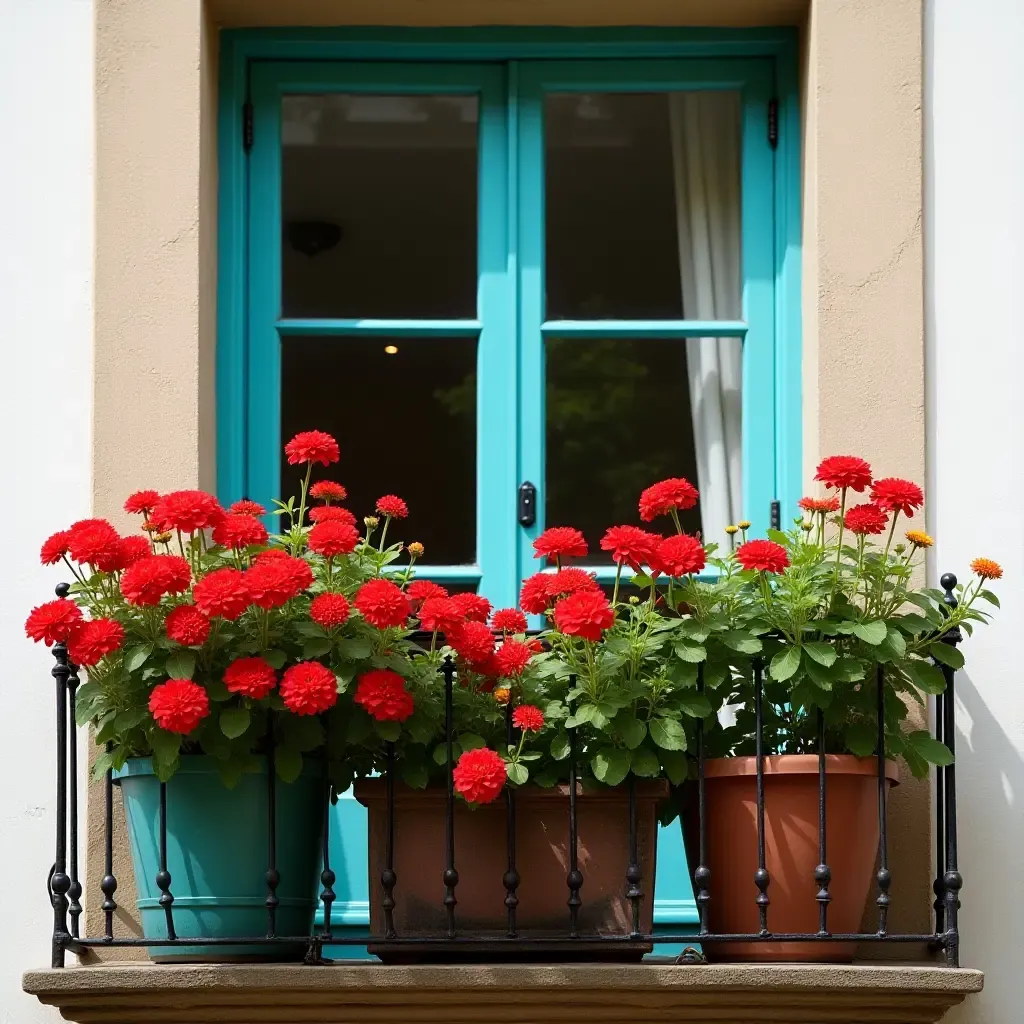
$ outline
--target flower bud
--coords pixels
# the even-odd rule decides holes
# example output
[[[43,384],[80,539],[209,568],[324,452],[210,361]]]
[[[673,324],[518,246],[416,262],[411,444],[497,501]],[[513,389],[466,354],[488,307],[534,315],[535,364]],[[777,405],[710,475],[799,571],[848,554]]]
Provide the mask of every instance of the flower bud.
[[[739,529],[744,531],[750,529],[752,525],[750,521],[744,520],[738,523]]]
[[[366,516],[363,521],[368,530],[374,530],[379,524],[379,519],[375,516]]]
[[[730,536],[734,535],[739,531],[739,527],[734,525],[729,525],[725,527],[725,532]]]
[[[503,687],[494,689],[493,694],[494,698],[498,704],[507,705],[510,697],[510,689]]]
[[[421,558],[424,554],[425,549],[422,543],[418,542],[412,542],[407,546],[408,553],[415,558]]]

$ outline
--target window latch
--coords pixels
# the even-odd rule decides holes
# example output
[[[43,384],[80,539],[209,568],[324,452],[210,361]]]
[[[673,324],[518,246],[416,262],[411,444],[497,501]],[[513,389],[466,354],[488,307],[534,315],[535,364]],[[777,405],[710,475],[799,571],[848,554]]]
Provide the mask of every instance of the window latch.
[[[520,525],[524,527],[532,527],[536,521],[536,487],[530,481],[524,481],[518,489],[518,520]]]

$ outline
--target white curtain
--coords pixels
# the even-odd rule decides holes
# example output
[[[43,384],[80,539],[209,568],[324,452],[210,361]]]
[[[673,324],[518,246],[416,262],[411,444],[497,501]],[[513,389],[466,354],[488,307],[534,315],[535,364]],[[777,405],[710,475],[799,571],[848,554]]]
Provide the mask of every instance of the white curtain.
[[[739,319],[741,302],[740,199],[740,106],[738,93],[709,91],[669,93],[679,258],[684,318],[692,320]],[[741,427],[742,343],[737,339],[687,338],[687,367],[696,454],[700,508],[704,539],[728,545],[724,527],[742,519]]]

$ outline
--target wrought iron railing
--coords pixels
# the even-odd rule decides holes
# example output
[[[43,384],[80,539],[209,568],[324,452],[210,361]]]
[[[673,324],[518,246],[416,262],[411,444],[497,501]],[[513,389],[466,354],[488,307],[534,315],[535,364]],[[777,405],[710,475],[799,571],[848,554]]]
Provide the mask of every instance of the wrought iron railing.
[[[395,760],[393,744],[388,744],[384,776],[386,817],[385,867],[380,874],[384,934],[337,934],[332,931],[335,874],[331,867],[329,790],[325,779],[321,885],[322,923],[306,936],[277,935],[278,886],[276,785],[271,752],[267,799],[266,933],[261,935],[219,938],[182,938],[176,934],[173,881],[167,869],[167,784],[159,784],[159,870],[155,878],[166,923],[167,938],[117,937],[114,929],[118,883],[114,875],[112,772],[108,770],[102,785],[104,807],[103,854],[104,874],[98,885],[103,925],[102,935],[81,935],[83,886],[79,862],[79,802],[76,692],[81,681],[64,644],[55,644],[52,674],[56,685],[56,850],[47,885],[53,910],[52,967],[64,967],[67,954],[98,948],[138,947],[307,945],[306,963],[321,963],[324,946],[368,946],[448,948],[454,958],[484,944],[499,959],[503,948],[521,954],[551,939],[521,934],[517,926],[518,891],[521,881],[516,865],[516,792],[505,787],[507,868],[494,882],[497,892],[504,888],[507,917],[505,935],[483,935],[460,927],[455,835],[456,801],[452,777],[453,729],[452,697],[457,671],[449,658],[440,669],[445,689],[445,726],[448,760],[445,811],[445,867],[439,880],[446,923],[443,933],[429,938],[401,935],[395,925],[399,880],[395,870]],[[771,879],[765,858],[765,753],[763,749],[763,667],[755,662],[757,870],[752,880],[760,928],[743,935],[713,929],[714,894],[707,849],[704,725],[697,721],[697,864],[690,871],[700,923],[695,933],[655,934],[641,929],[642,871],[638,862],[636,785],[632,775],[628,777],[629,855],[622,872],[623,892],[630,906],[630,927],[619,934],[582,934],[579,925],[585,881],[578,857],[577,798],[577,753],[570,729],[566,822],[568,865],[565,928],[560,949],[581,951],[611,944],[679,943],[688,946],[680,961],[703,959],[693,945],[710,946],[723,943],[918,943],[942,953],[949,967],[959,966],[958,910],[962,879],[958,869],[955,762],[935,769],[935,858],[933,931],[901,934],[888,930],[891,882],[888,854],[888,789],[885,764],[884,686],[878,685],[877,724],[879,845],[876,885],[877,928],[873,931],[833,933],[828,927],[832,872],[828,865],[826,797],[828,786],[824,716],[817,713],[819,862],[813,873],[819,928],[814,932],[784,933],[771,931],[770,897]],[[934,699],[934,735],[955,754],[955,670],[936,661],[945,678],[945,691]],[[947,606],[955,606],[956,577],[947,573],[941,580]],[[954,645],[962,641],[958,627],[947,632],[943,642]],[[508,737],[512,739],[511,706],[507,710]],[[57,596],[67,596],[68,586],[60,585]]]

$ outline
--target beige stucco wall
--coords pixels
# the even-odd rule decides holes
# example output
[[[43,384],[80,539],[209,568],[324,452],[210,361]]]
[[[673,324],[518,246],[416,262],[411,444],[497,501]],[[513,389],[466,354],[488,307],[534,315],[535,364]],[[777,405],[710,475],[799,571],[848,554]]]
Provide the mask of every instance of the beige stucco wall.
[[[124,494],[137,487],[212,486],[215,474],[216,118],[216,39],[219,25],[349,24],[734,25],[801,24],[803,28],[804,183],[803,325],[805,466],[810,469],[821,455],[840,451],[862,454],[887,473],[925,479],[922,206],[922,0],[418,0],[209,0],[96,0],[96,194],[94,500],[96,513],[118,518]],[[927,928],[929,821],[927,786],[907,781],[893,799],[891,865],[894,878],[892,928]],[[90,879],[97,875],[99,801],[90,808]],[[119,864],[120,899],[130,906],[127,864]]]

